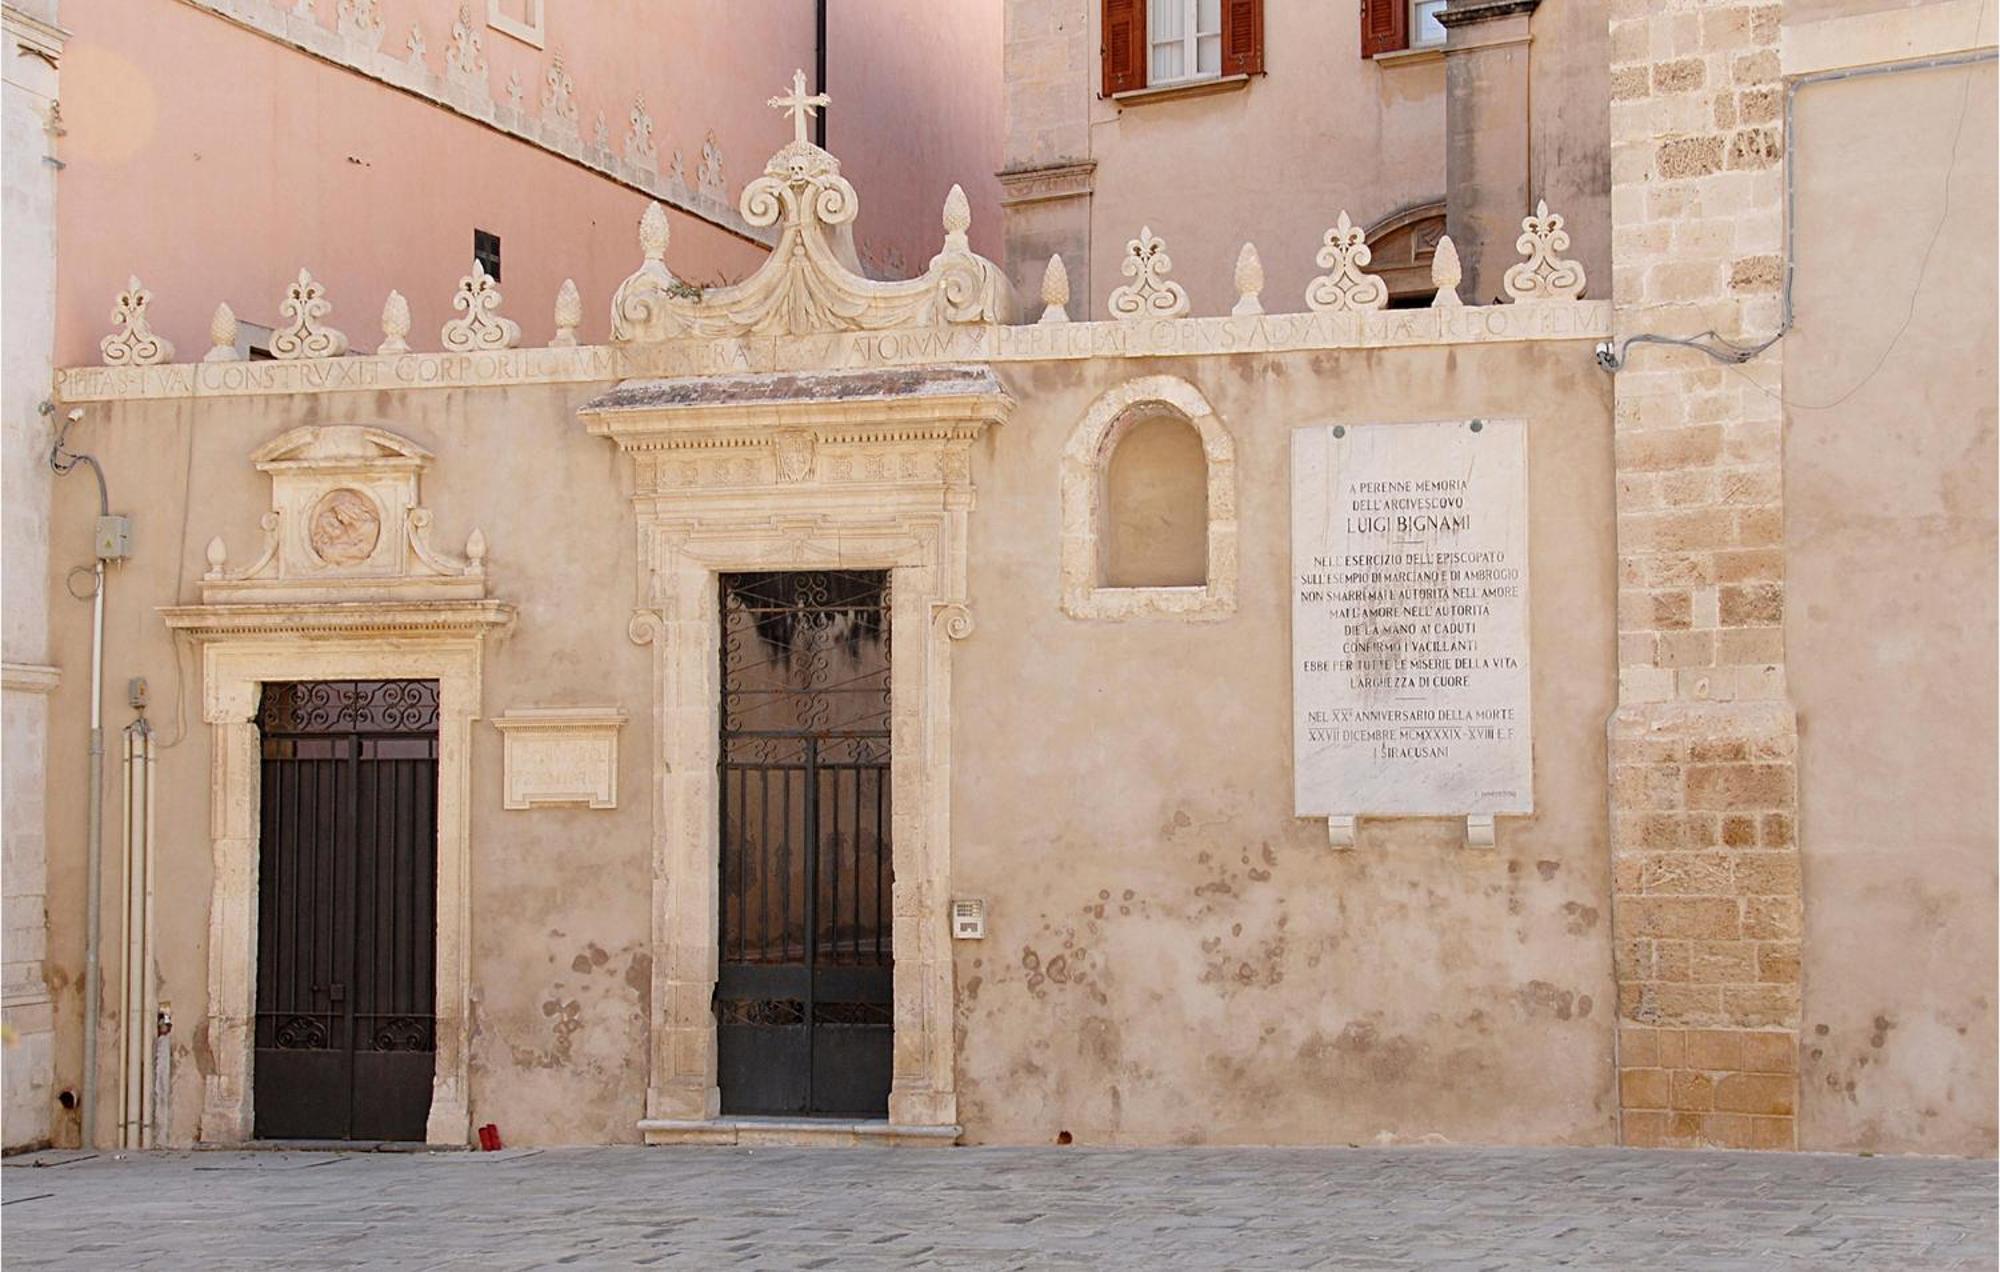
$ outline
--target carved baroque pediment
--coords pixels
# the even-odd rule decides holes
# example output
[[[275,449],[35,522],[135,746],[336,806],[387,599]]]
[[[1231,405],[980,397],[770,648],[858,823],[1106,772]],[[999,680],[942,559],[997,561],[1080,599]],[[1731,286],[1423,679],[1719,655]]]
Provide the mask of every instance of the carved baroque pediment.
[[[876,281],[861,275],[852,250],[851,228],[859,209],[858,197],[833,155],[806,139],[807,118],[829,99],[804,94],[804,73],[798,72],[792,96],[773,98],[771,104],[793,114],[796,138],[774,154],[761,175],[744,187],[739,211],[753,227],[781,225],[777,246],[754,274],[740,283],[703,290],[680,282],[665,264],[670,227],[659,203],[649,205],[640,223],[642,266],[622,283],[613,298],[613,340],[621,343],[757,335],[775,335],[999,322],[1005,277],[996,265],[971,251],[968,242],[970,206],[961,188],[954,184],[943,206],[944,245],[921,277],[902,281]]]
[[[989,368],[977,364],[850,373],[729,376],[627,382],[578,410],[592,434],[611,438],[633,458],[637,490],[642,496],[719,494],[763,489],[793,508],[810,504],[816,494],[874,500],[915,494],[935,500],[938,491],[970,488],[970,447],[985,429],[1004,420],[1014,405]]]
[[[271,478],[272,506],[261,518],[262,539],[256,556],[245,566],[232,569],[223,535],[210,539],[202,588],[203,603],[272,604],[477,601],[487,597],[484,535],[473,529],[461,555],[435,548],[430,541],[431,513],[421,502],[420,479],[433,456],[411,440],[380,428],[354,425],[296,427],[253,451],[250,460]]]

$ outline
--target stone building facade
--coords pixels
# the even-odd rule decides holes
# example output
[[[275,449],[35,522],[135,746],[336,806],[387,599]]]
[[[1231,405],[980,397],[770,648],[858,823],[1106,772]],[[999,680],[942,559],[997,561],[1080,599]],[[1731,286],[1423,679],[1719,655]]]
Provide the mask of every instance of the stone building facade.
[[[511,1142],[1322,1143],[1454,1141],[1992,1154],[1995,1147],[1995,415],[1993,270],[1993,29],[1978,6],[1706,5],[1638,0],[1605,28],[1609,278],[1580,256],[1562,205],[1521,206],[1490,305],[1440,238],[1422,306],[1393,308],[1361,215],[1334,205],[1301,244],[1276,234],[1186,247],[1150,216],[1093,269],[978,254],[973,203],[954,189],[927,269],[899,283],[863,277],[841,247],[865,193],[811,139],[806,78],[779,98],[795,129],[738,204],[778,249],[738,284],[686,289],[669,213],[650,208],[600,342],[530,347],[490,278],[462,278],[463,314],[384,352],[331,357],[321,283],[299,276],[278,360],[171,360],[147,344],[148,293],[128,292],[103,365],[60,373],[75,436],[115,476],[179,457],[187,478],[122,484],[135,536],[106,588],[107,680],[151,685],[128,787],[127,868],[107,871],[95,1136],[178,1144],[336,1132],[462,1145],[493,1126]],[[69,606],[52,616],[51,755],[82,753],[88,620]],[[94,555],[94,502],[72,481],[55,492],[50,579]],[[84,1019],[74,989],[55,995],[57,1091],[80,1084]],[[82,911],[85,854],[53,852],[51,912]],[[86,934],[70,923],[51,932],[52,982],[77,983]],[[1921,110],[1950,124],[1928,148],[1881,122]],[[48,842],[82,844],[83,809],[51,800]],[[296,941],[302,923],[357,952],[324,964]],[[1854,197],[1889,170],[1901,193],[1885,208]],[[1318,270],[1278,285],[1279,246]],[[1914,223],[1936,247],[1890,255]],[[364,1068],[396,1099],[357,1098]]]

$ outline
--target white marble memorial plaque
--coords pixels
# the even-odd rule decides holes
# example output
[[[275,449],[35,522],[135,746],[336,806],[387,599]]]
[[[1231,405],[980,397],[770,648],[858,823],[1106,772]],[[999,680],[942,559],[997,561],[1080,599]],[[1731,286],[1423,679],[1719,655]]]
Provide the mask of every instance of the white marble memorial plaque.
[[[1300,816],[1522,814],[1532,811],[1529,645],[1526,426],[1521,419],[1317,426],[1294,433],[1292,511],[1295,810]]]

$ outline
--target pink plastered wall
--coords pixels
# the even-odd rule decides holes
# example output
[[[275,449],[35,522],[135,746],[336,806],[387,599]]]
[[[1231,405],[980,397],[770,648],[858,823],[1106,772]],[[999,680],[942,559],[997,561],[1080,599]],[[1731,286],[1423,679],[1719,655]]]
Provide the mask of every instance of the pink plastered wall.
[[[302,265],[324,283],[336,307],[330,318],[364,352],[378,344],[381,304],[392,287],[410,301],[412,347],[435,348],[457,281],[469,268],[475,227],[501,235],[503,312],[523,324],[523,344],[543,344],[552,332],[552,299],[564,278],[574,278],[584,298],[583,341],[606,337],[610,292],[639,262],[635,227],[648,195],[559,155],[192,5],[165,0],[98,0],[64,10],[73,34],[63,62],[56,362],[95,363],[116,292],[136,273],[155,295],[150,319],[186,362],[202,356],[215,303],[226,300],[242,320],[275,326],[284,289]],[[601,112],[614,152],[623,152],[634,97],[644,94],[662,172],[678,149],[692,187],[711,131],[721,151],[729,203],[792,130],[765,100],[788,87],[794,67],[814,73],[815,26],[812,0],[594,0],[589,6],[550,3],[542,49],[487,26],[484,0],[470,3],[493,97],[504,104],[516,76],[525,113],[537,115],[557,53],[574,86],[580,133],[592,138]],[[832,5],[828,79],[836,102],[829,141],[862,193],[861,242],[873,259],[920,270],[940,241],[939,207],[952,181],[963,182],[975,208],[974,245],[998,253],[999,17],[997,0],[930,8],[903,0]],[[703,284],[744,277],[764,258],[763,246],[705,219],[673,209],[669,263],[678,275]],[[451,0],[380,0],[383,50],[404,58],[413,26],[422,32],[426,65],[442,74],[458,5]],[[314,21],[334,30],[334,0],[315,0]]]
[[[828,92],[833,99],[826,141],[862,197],[855,242],[864,266],[881,277],[919,274],[942,242],[941,205],[952,183],[961,184],[972,206],[972,249],[998,262],[1004,249],[996,173],[1002,165],[1003,131],[1003,0],[830,0]]]

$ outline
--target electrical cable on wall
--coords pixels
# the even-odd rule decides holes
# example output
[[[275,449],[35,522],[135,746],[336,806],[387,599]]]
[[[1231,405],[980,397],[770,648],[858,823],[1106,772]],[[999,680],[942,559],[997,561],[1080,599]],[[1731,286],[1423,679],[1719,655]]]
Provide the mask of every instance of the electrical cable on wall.
[[[2000,52],[1990,49],[1972,53],[1826,72],[1797,78],[1788,83],[1784,100],[1785,255],[1778,327],[1769,337],[1753,343],[1737,343],[1711,329],[1687,338],[1643,331],[1618,340],[1604,340],[1596,346],[1596,361],[1602,370],[1613,375],[1625,368],[1633,345],[1652,344],[1690,348],[1733,369],[1752,360],[1782,340],[1794,328],[1793,287],[1797,264],[1796,167],[1794,105],[1797,94],[1806,87],[1824,83],[1916,71],[1946,69],[1993,61]],[[1905,318],[1866,375],[1832,403],[1813,405],[1790,402],[1764,385],[1749,381],[1762,392],[1798,409],[1829,409],[1847,401],[1879,372],[1911,323],[1924,276],[1950,210],[1950,190],[1969,101],[1971,76],[1968,72],[1946,171],[1943,207],[1920,262]]]

